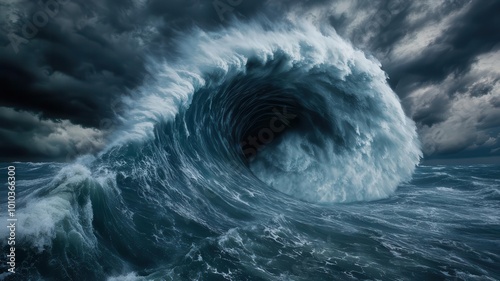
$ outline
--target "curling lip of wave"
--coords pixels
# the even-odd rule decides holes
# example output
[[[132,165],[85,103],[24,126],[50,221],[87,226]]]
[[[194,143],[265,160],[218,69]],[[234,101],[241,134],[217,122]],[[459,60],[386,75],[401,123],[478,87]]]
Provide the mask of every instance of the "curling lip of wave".
[[[323,118],[324,125],[335,133],[329,135],[314,128],[314,124],[310,124],[311,132],[293,131],[286,133],[281,140],[266,147],[250,164],[250,169],[257,178],[276,189],[300,199],[315,202],[343,202],[372,200],[386,197],[393,193],[401,182],[409,180],[421,157],[421,150],[413,121],[406,117],[396,96],[386,82],[387,77],[380,67],[380,63],[368,58],[339,37],[334,30],[319,30],[311,24],[303,22],[295,25],[285,25],[281,28],[269,30],[258,24],[238,24],[234,27],[223,31],[209,33],[197,30],[179,42],[181,54],[179,59],[171,62],[151,62],[151,72],[157,73],[155,80],[142,86],[139,100],[129,100],[130,110],[124,118],[127,127],[109,148],[134,140],[145,140],[154,138],[154,129],[157,124],[170,122],[183,111],[199,106],[192,103],[194,96],[208,89],[217,90],[250,73],[249,61],[258,61],[260,66],[253,74],[261,79],[284,89],[302,89],[286,93]],[[211,112],[203,112],[216,120],[221,118],[221,111],[229,109],[213,108]],[[282,85],[276,85],[276,81],[271,81],[272,77],[279,77]],[[239,94],[222,91],[218,94],[233,95]],[[324,104],[313,104],[316,97]],[[251,83],[246,84],[247,90],[252,91]],[[205,161],[218,161],[216,157]],[[314,138],[319,143],[311,143]],[[271,65],[274,69],[265,69]]]

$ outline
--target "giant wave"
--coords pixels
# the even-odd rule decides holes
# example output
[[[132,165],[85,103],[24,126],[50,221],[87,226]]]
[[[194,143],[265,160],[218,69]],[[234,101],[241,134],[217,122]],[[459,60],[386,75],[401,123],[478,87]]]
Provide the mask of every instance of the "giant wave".
[[[185,142],[177,144],[169,143],[164,145],[176,145],[182,156],[195,152],[212,165],[226,165],[228,160],[233,167],[224,167],[230,170],[245,164],[257,179],[278,190],[300,199],[315,202],[347,202],[379,199],[391,195],[400,183],[409,179],[421,157],[421,153],[414,122],[405,116],[398,98],[387,84],[387,78],[379,63],[340,38],[333,29],[319,30],[309,23],[303,22],[295,26],[269,29],[257,24],[242,25],[219,32],[207,33],[199,30],[189,37],[181,40],[177,60],[168,62],[153,62],[151,71],[157,75],[153,81],[141,89],[141,99],[130,101],[131,114],[124,117],[132,128],[126,134],[145,139],[158,138],[153,133],[161,124],[170,122],[177,124],[159,133],[171,136],[186,136]],[[273,118],[283,116],[283,110],[294,120],[280,120],[283,124],[273,124]],[[285,130],[270,130],[274,126],[287,125]],[[199,168],[183,163],[194,170]],[[254,145],[248,145],[254,138]]]
[[[312,229],[321,224],[321,206],[333,206],[339,202],[369,201],[389,197],[403,181],[409,181],[421,155],[414,122],[406,117],[397,97],[387,84],[387,78],[379,63],[340,38],[333,29],[320,29],[304,21],[296,25],[270,26],[254,23],[242,24],[217,32],[194,31],[178,41],[174,57],[150,60],[151,78],[125,100],[127,111],[117,118],[123,122],[121,128],[114,133],[107,148],[95,157],[86,156],[69,165],[50,164],[32,167],[33,184],[27,183],[19,199],[19,241],[22,246],[21,257],[28,265],[22,276],[60,280],[85,276],[89,281],[118,276],[116,280],[149,278],[196,279],[204,272],[210,276],[222,276],[239,279],[254,276],[265,279],[276,279],[278,275],[272,264],[279,256],[290,257],[317,238],[308,238],[312,233],[297,234],[291,229],[303,229],[302,224],[313,223]],[[300,269],[286,276],[301,276]]]

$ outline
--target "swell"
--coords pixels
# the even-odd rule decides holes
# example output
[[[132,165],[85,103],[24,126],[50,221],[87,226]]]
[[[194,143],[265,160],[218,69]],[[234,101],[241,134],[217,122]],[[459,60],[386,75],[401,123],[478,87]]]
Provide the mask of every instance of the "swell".
[[[396,96],[386,82],[387,77],[378,63],[344,41],[332,30],[318,30],[307,22],[269,30],[257,24],[240,25],[222,32],[206,33],[199,30],[179,42],[180,59],[169,62],[152,62],[152,72],[157,74],[156,79],[145,85],[141,92],[141,98],[130,103],[130,115],[124,116],[128,130],[116,137],[115,144],[121,145],[133,141],[159,141],[160,151],[167,146],[174,146],[187,169],[199,171],[215,166],[228,172],[232,170],[250,172],[256,180],[296,198],[313,202],[344,202],[373,200],[390,196],[401,182],[409,180],[421,157],[418,139],[413,121],[406,117]],[[193,166],[191,159],[204,159]]]
[[[414,123],[405,116],[397,97],[386,83],[387,78],[379,64],[345,42],[332,30],[319,30],[306,22],[269,29],[256,24],[239,24],[224,31],[209,33],[197,30],[179,42],[179,59],[169,61],[151,60],[150,72],[156,75],[127,100],[128,112],[120,117],[124,124],[105,151],[95,158],[86,156],[59,171],[44,176],[53,180],[41,186],[30,186],[20,206],[20,242],[25,250],[21,255],[26,262],[34,265],[25,276],[39,276],[57,279],[84,276],[97,281],[114,274],[135,271],[142,276],[150,276],[156,270],[176,276],[173,269],[186,267],[186,254],[196,245],[210,249],[217,248],[213,239],[235,234],[236,229],[259,220],[257,231],[269,232],[262,221],[277,218],[285,211],[299,225],[309,221],[307,209],[317,208],[316,203],[367,201],[389,197],[401,182],[409,180],[421,156]],[[236,264],[235,258],[226,252],[221,254]],[[312,217],[321,225],[317,211]]]

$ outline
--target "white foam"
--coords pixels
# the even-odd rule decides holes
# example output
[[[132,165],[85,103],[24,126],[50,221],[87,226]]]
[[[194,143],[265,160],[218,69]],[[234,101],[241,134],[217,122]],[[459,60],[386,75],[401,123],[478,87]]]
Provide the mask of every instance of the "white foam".
[[[328,101],[329,111],[340,134],[349,137],[348,150],[338,153],[333,142],[322,152],[323,160],[302,150],[299,145],[308,145],[299,138],[290,135],[275,152],[267,154],[264,159],[255,161],[252,169],[257,176],[277,189],[302,199],[318,202],[343,202],[380,199],[391,195],[401,182],[409,179],[421,157],[418,139],[413,121],[406,117],[397,97],[386,82],[386,74],[381,70],[379,62],[369,59],[361,52],[339,37],[334,30],[320,29],[308,22],[299,22],[294,25],[289,24],[269,30],[256,23],[245,24],[236,23],[234,27],[212,33],[196,30],[186,37],[179,40],[180,60],[168,62],[150,61],[150,72],[156,73],[155,77],[141,88],[139,98],[125,100],[131,109],[123,116],[125,127],[117,135],[111,146],[132,140],[152,139],[154,124],[174,119],[181,107],[188,107],[194,92],[208,84],[213,86],[229,81],[237,74],[245,72],[245,67],[249,58],[258,59],[265,63],[274,59],[277,54],[285,54],[290,60],[279,70],[283,72],[298,68],[305,76],[312,70],[325,73],[325,80],[331,82],[335,79],[337,88],[354,95],[364,109],[356,111],[332,96]],[[268,161],[282,173],[268,172],[262,161]],[[321,89],[311,81],[311,86],[325,97],[330,98],[324,93],[329,89]],[[208,74],[212,74],[210,82],[206,80]],[[286,82],[293,86],[294,80]]]
[[[78,188],[82,188],[81,184],[86,180],[91,178],[89,169],[79,164],[74,164],[63,168],[47,186],[42,187],[47,194],[41,198],[32,196],[25,206],[16,210],[17,224],[17,239],[26,242],[34,249],[40,252],[47,248],[51,247],[53,241],[57,235],[70,235],[74,238],[80,237],[79,241],[85,244],[89,247],[93,247],[96,243],[96,239],[91,232],[93,215],[91,202],[89,199],[83,206],[75,207],[77,198]],[[3,229],[1,229],[0,237],[5,237],[9,234]],[[62,225],[63,220],[67,222],[67,226]]]
[[[125,275],[110,277],[106,280],[111,281],[142,281],[147,280],[146,278],[139,276],[134,272],[132,272]]]

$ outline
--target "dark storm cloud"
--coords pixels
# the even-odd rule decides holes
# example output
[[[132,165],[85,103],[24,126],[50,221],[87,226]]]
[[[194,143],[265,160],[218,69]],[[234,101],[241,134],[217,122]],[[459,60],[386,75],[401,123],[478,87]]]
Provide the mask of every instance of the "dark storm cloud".
[[[70,1],[60,4],[49,6],[49,11],[33,2],[20,1],[11,3],[3,2],[2,21],[2,30],[0,40],[4,45],[0,48],[0,82],[2,95],[0,103],[0,117],[2,122],[0,152],[3,159],[31,160],[50,159],[63,159],[78,152],[84,153],[98,147],[97,140],[91,139],[100,134],[94,130],[85,128],[99,128],[101,120],[114,117],[109,105],[119,96],[140,84],[141,80],[146,74],[139,47],[133,37],[126,33],[133,28],[122,23],[122,11],[129,7],[131,3],[107,1],[115,9],[113,13],[109,6],[86,2],[79,3]],[[47,22],[36,22],[43,19],[43,11],[47,15],[50,11],[54,12]],[[80,137],[84,143],[79,143],[75,136]],[[115,20],[105,16],[113,14]],[[97,21],[89,21],[93,16]],[[92,135],[88,139],[85,134]]]
[[[103,147],[102,139],[103,135],[99,130],[90,128],[84,128],[78,125],[75,125],[66,120],[62,121],[54,121],[40,118],[42,117],[23,111],[16,111],[10,108],[0,107],[0,133],[2,137],[2,142],[0,142],[0,152],[4,161],[43,161],[48,159],[53,160],[68,160],[80,154],[87,153],[91,153]]]
[[[128,89],[137,86],[145,74],[145,69],[137,47],[131,38],[111,39],[113,33],[121,31],[111,27],[100,29],[77,26],[85,17],[85,12],[93,12],[90,8],[69,2],[60,6],[60,11],[51,18],[46,25],[32,30],[33,38],[19,43],[11,38],[26,40],[24,31],[28,19],[34,25],[33,16],[43,9],[39,6],[23,2],[22,11],[27,15],[18,22],[7,27],[6,33],[1,34],[1,41],[8,43],[0,50],[0,81],[3,93],[1,104],[12,108],[26,110],[38,113],[47,118],[64,119],[86,126],[97,126],[100,119],[110,116],[110,112],[106,110],[106,105]]]
[[[439,19],[448,16],[460,9],[470,1],[468,0],[459,0],[437,1],[436,7],[430,7],[423,1],[419,2],[398,0],[391,0],[389,1],[373,1],[372,6],[367,6],[364,1],[358,2],[357,9],[371,9],[377,11],[369,19],[361,33],[371,30],[375,31],[366,44],[368,51],[381,52],[390,52],[396,43],[404,39],[407,34],[417,31],[431,22],[434,22]],[[418,13],[424,16],[410,22],[409,18],[413,15]],[[390,76],[394,82],[394,77]],[[362,42],[354,42],[354,44]]]
[[[500,19],[497,15],[500,10],[500,2],[493,0],[478,1],[458,0],[440,1],[432,7],[423,1],[414,1],[390,0],[388,1],[352,1],[350,9],[342,13],[328,16],[329,23],[344,37],[349,39],[357,46],[380,59],[389,75],[391,85],[403,89],[411,82],[422,82],[427,83],[443,81],[450,73],[462,73],[466,72],[477,56],[500,46]],[[442,35],[434,39],[428,47],[403,59],[391,60],[389,54],[394,51],[395,46],[405,40],[406,35],[417,32],[425,26],[438,25],[441,19],[462,9],[466,9],[465,13],[455,18],[450,25]],[[357,18],[361,11],[370,15],[356,24]],[[416,20],[409,20],[414,14],[424,14]],[[398,91],[399,95],[404,96],[408,91]],[[334,6],[333,11],[339,8]]]
[[[473,157],[493,155],[499,155],[500,139],[500,128],[499,109],[490,106],[491,100],[498,98],[498,92],[494,92],[494,87],[498,87],[499,73],[488,69],[471,69],[486,63],[478,60],[483,54],[498,52],[500,40],[500,19],[497,15],[500,10],[500,1],[473,1],[465,11],[453,20],[440,36],[434,39],[428,47],[414,57],[407,60],[395,61],[387,67],[393,87],[399,84],[399,93],[403,98],[420,89],[431,86],[436,89],[433,100],[427,106],[421,107],[419,103],[411,103],[412,118],[418,123],[424,144],[424,152],[429,156],[436,158],[445,157]],[[413,84],[405,85],[405,77],[411,77]],[[404,91],[405,87],[411,91]]]
[[[500,2],[493,0],[485,1],[474,1],[470,3],[470,8],[462,15],[457,17],[441,36],[435,39],[431,46],[407,62],[399,64],[391,65],[387,69],[391,77],[391,81],[395,86],[405,74],[415,75],[427,82],[441,81],[447,77],[450,73],[463,73],[467,71],[478,55],[491,51],[495,48],[499,48],[500,38],[500,19],[498,16],[500,9]],[[452,11],[445,5],[442,9]]]

